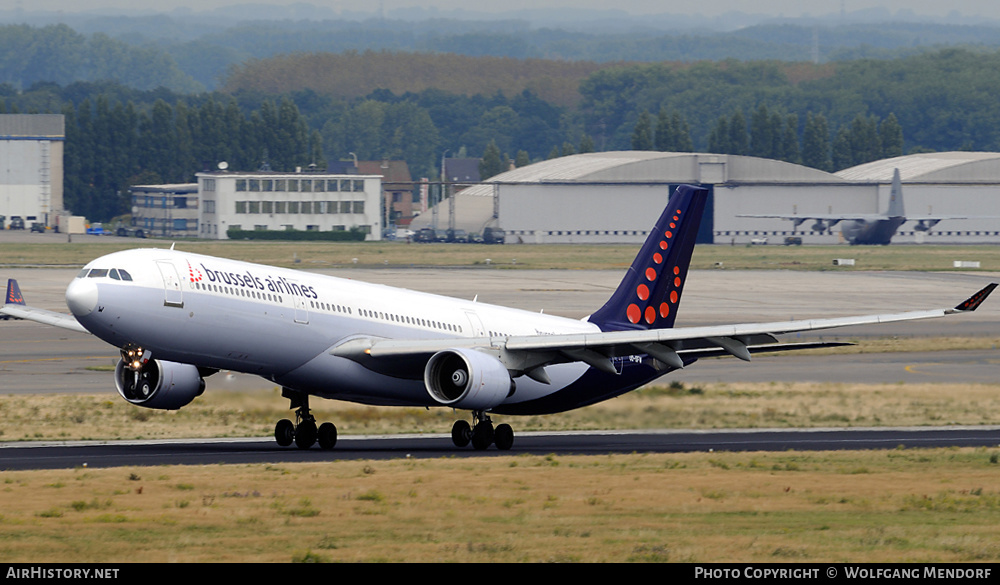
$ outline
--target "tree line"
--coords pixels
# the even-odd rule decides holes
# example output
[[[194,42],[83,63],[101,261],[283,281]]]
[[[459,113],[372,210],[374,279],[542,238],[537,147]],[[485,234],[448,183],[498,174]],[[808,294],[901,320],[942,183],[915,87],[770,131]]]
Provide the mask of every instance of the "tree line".
[[[486,173],[578,152],[636,149],[740,153],[788,161],[833,171],[887,156],[926,150],[1000,150],[1000,53],[945,50],[896,61],[863,61],[819,66],[773,62],[621,65],[586,74],[578,86],[579,100],[573,105],[555,104],[527,87],[517,92],[455,93],[435,88],[398,92],[380,88],[360,97],[347,98],[293,85],[281,94],[235,87],[230,93],[182,93],[163,88],[140,90],[109,82],[69,83],[39,82],[25,90],[0,83],[0,111],[67,113],[66,198],[95,220],[128,210],[123,194],[131,183],[191,181],[194,172],[226,160],[234,170],[255,170],[266,162],[276,171],[334,160],[391,158],[407,160],[413,177],[438,177],[441,157],[489,157]]]
[[[66,140],[64,152],[64,206],[76,213],[95,220],[105,220],[130,210],[129,188],[134,185],[192,182],[197,171],[216,169],[219,162],[227,162],[232,170],[255,170],[268,167],[278,171],[291,171],[324,159],[318,131],[311,131],[294,103],[286,99],[275,102],[266,99],[254,112],[244,113],[234,100],[223,102],[212,97],[193,107],[181,101],[172,105],[159,98],[147,109],[139,109],[132,103],[113,102],[103,95],[97,95],[94,100],[86,98],[78,105],[64,108]]]

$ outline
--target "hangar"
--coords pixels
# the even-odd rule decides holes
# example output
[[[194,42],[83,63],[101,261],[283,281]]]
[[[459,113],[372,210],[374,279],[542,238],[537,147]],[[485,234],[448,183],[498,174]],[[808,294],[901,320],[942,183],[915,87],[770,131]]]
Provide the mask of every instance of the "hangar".
[[[28,223],[40,223],[54,227],[56,215],[63,212],[63,158],[65,135],[65,120],[62,114],[1,114],[0,119],[0,166],[4,171],[0,178],[0,230],[12,217],[19,217]]]
[[[437,205],[442,209],[415,219],[410,227],[453,227],[476,233],[492,225],[505,229],[508,243],[641,243],[673,187],[684,182],[708,187],[711,195],[698,242],[736,244],[767,241],[780,244],[787,237],[801,238],[802,243],[833,244],[845,242],[838,229],[777,219],[741,218],[740,214],[841,213],[878,213],[886,211],[894,168],[900,170],[907,209],[924,214],[1000,217],[1000,153],[963,152],[915,154],[854,167],[834,174],[787,162],[736,155],[632,151],[578,154],[545,161],[503,173],[481,184],[469,186]],[[982,243],[1000,241],[1000,220],[985,219],[945,220],[930,232],[916,232],[908,222],[902,226],[895,242]],[[430,226],[435,219],[443,225]]]

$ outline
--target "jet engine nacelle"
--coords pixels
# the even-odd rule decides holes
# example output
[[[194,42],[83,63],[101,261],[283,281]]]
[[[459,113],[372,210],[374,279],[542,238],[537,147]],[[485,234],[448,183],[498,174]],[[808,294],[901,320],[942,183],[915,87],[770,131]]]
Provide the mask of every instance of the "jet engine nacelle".
[[[441,351],[432,356],[425,367],[424,380],[428,392],[433,399],[442,405],[456,408],[474,410],[487,410],[500,404],[513,393],[514,385],[507,369],[497,358],[475,350],[459,348],[453,348]]]
[[[190,403],[193,399],[202,394],[205,388],[205,383],[197,368],[193,365],[157,360],[152,360],[143,365],[141,370],[135,371],[120,359],[115,370],[115,382],[119,394],[130,403],[148,408],[168,410],[176,410]]]

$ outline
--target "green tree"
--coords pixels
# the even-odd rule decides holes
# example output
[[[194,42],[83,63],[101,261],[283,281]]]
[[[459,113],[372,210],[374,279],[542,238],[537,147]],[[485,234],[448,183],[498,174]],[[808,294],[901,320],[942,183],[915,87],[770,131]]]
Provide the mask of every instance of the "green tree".
[[[825,117],[821,114],[815,114],[808,112],[803,132],[802,151],[802,165],[826,171],[830,170],[830,147],[829,128]]]
[[[878,132],[881,144],[882,158],[890,158],[902,156],[903,152],[903,135],[902,128],[899,123],[894,114],[890,113],[888,117],[881,122]]]
[[[758,157],[765,158],[778,158],[775,146],[778,138],[778,134],[773,124],[772,116],[767,107],[763,103],[751,114],[750,131],[750,146],[748,154]]]
[[[799,144],[798,135],[798,116],[794,114],[788,114],[784,120],[782,136],[780,140],[780,152],[778,158],[781,160],[797,164],[801,164],[802,160]]]
[[[731,148],[729,128],[729,121],[727,117],[723,116],[718,119],[708,138],[708,148],[709,152],[719,154],[726,154],[730,152]]]
[[[515,160],[515,164],[516,168],[520,168],[531,164],[530,158],[527,152],[523,150],[519,150],[516,155]]]
[[[729,152],[726,154],[744,155],[748,153],[749,145],[749,139],[747,125],[745,117],[741,110],[736,110],[731,116],[728,124],[729,140]]]
[[[486,180],[505,171],[503,159],[501,152],[495,141],[491,140],[484,149],[484,153],[479,163],[480,180]]]
[[[631,141],[631,146],[632,150],[653,150],[654,146],[653,137],[653,128],[650,115],[645,109],[640,114],[633,130]]]
[[[854,156],[850,131],[848,127],[840,127],[837,132],[832,145],[832,170],[837,171],[854,166]]]

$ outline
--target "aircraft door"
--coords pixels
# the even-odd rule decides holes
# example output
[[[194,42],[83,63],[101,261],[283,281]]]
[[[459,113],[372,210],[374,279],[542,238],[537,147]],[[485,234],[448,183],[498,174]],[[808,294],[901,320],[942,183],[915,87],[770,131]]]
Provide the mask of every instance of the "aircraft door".
[[[183,308],[183,296],[179,274],[173,264],[167,261],[157,261],[156,263],[162,277],[164,284],[164,306]]]
[[[472,311],[465,311],[468,319],[472,328],[473,337],[485,337],[486,335],[484,327],[480,319],[476,313]]]
[[[294,320],[296,323],[309,324],[308,300],[306,298],[293,294],[291,296],[294,308]],[[296,281],[291,281],[292,285],[298,288]]]

